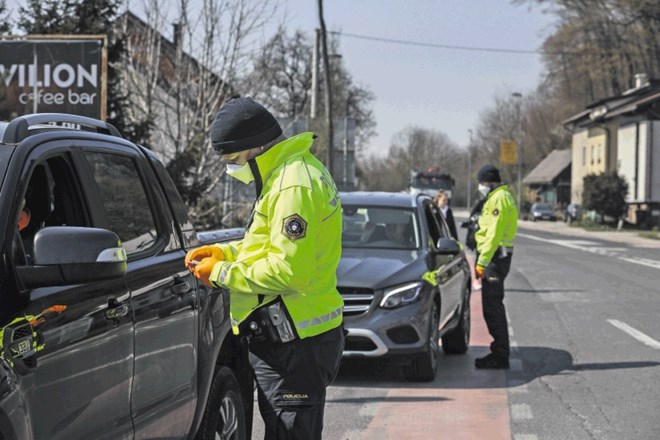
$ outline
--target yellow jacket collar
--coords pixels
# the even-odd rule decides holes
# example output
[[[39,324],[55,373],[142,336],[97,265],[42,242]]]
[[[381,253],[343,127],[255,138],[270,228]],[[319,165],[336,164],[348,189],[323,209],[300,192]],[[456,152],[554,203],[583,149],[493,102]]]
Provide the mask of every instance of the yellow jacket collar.
[[[508,185],[506,184],[500,184],[500,185],[492,189],[488,194],[488,198],[489,198],[496,192],[501,190],[502,189],[508,189]]]
[[[313,143],[315,136],[313,132],[305,132],[289,138],[273,146],[269,150],[255,158],[257,164],[264,183],[268,178],[272,171],[289,159],[296,156],[308,153]]]

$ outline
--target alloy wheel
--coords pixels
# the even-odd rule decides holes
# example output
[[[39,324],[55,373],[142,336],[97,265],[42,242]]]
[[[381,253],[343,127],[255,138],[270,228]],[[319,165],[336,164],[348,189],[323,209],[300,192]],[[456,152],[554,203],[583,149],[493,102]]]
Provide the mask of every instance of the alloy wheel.
[[[222,400],[220,407],[220,415],[215,437],[216,440],[231,440],[238,430],[238,417],[236,405],[231,396],[225,396]]]

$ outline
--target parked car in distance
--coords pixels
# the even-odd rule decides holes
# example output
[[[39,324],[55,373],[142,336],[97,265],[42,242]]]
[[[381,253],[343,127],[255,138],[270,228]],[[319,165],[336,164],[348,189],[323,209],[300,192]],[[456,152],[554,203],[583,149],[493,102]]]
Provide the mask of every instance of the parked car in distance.
[[[580,205],[575,204],[571,203],[565,208],[564,213],[564,222],[570,222],[579,220],[582,214],[582,210]]]
[[[555,221],[556,217],[552,205],[548,203],[534,203],[530,210],[530,217],[532,221],[542,220],[546,220]]]
[[[184,204],[163,163],[150,151],[121,137],[115,127],[100,120],[65,114],[32,114],[0,124],[0,247],[0,440],[29,440],[229,439],[250,439],[253,404],[253,387],[245,339],[232,335],[228,291],[205,287],[183,265],[187,250],[200,245],[240,239],[243,230],[207,231],[201,237],[193,227]]]
[[[344,299],[344,321],[348,334],[344,354],[345,358],[387,359],[399,363],[406,378],[413,381],[429,381],[435,378],[438,361],[440,339],[445,353],[465,353],[468,349],[470,334],[470,270],[460,243],[451,238],[442,214],[429,196],[400,193],[368,192],[340,193],[343,211],[342,257],[337,271],[338,288]],[[433,271],[432,282],[424,281],[422,275]]]

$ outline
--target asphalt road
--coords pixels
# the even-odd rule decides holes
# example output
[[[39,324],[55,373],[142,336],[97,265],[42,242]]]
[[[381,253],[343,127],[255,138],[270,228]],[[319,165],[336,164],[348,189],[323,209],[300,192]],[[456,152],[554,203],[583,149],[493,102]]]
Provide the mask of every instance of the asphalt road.
[[[324,435],[325,440],[361,439],[506,439],[525,440],[548,439],[660,439],[660,247],[660,242],[637,239],[634,234],[587,233],[558,224],[522,222],[516,241],[512,269],[506,283],[506,299],[512,342],[511,370],[507,371],[476,371],[473,366],[474,358],[485,354],[490,341],[481,317],[479,292],[473,292],[472,346],[465,356],[441,356],[437,380],[427,384],[408,383],[388,364],[344,362],[337,380],[328,390]],[[260,417],[256,413],[253,439],[264,438]]]

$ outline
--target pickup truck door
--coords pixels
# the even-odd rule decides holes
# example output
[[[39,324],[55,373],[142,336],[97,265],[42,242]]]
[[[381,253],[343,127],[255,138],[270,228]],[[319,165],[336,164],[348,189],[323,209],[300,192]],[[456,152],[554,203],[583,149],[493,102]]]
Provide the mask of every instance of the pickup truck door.
[[[435,266],[434,269],[440,268],[438,279],[438,287],[440,291],[441,297],[440,327],[443,327],[456,313],[460,312],[459,308],[463,291],[463,274],[460,257],[457,255],[440,255],[435,252],[436,244],[439,238],[451,238],[450,234],[439,209],[436,205],[429,200],[424,202],[424,216],[427,221],[430,237],[429,243]]]
[[[157,179],[143,154],[135,148],[116,145],[111,150],[89,143],[84,148],[85,156],[90,165],[99,204],[98,210],[105,213],[103,222],[99,226],[119,234],[128,255],[128,268],[126,278],[130,290],[135,322],[135,364],[131,403],[136,438],[183,438],[188,435],[194,414],[197,389],[197,306],[196,281],[183,265],[185,254],[179,242],[168,204]]]
[[[130,390],[133,373],[133,322],[128,288],[123,277],[115,280],[67,286],[33,288],[19,294],[17,286],[3,285],[3,323],[18,318],[19,322],[3,327],[3,336],[10,338],[26,328],[20,328],[23,316],[36,315],[54,306],[60,306],[38,318],[35,331],[43,348],[32,355],[13,361],[14,384],[23,403],[13,402],[13,408],[3,408],[10,417],[18,438],[30,438],[34,440],[133,439],[133,429],[130,411]],[[20,232],[15,227],[10,231],[12,248],[8,251],[19,280],[35,276],[31,252],[32,239],[38,230],[47,226],[92,226],[89,207],[75,157],[68,142],[54,141],[38,146],[25,158],[18,149],[11,165],[13,169],[21,169],[20,176],[8,176],[3,185],[3,192],[9,188],[14,192],[13,208],[7,214],[16,219],[23,201],[31,213],[29,225]],[[13,316],[6,319],[8,309]]]

